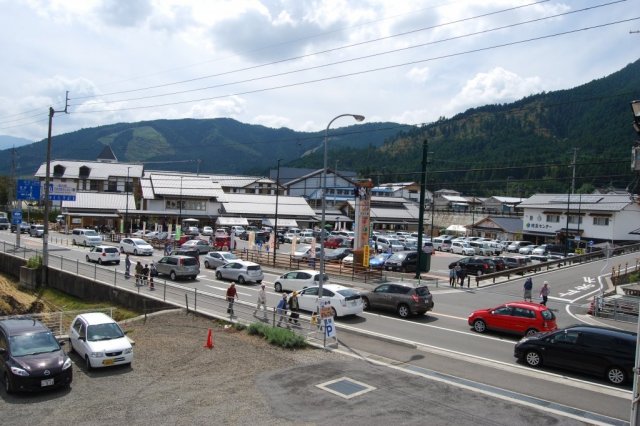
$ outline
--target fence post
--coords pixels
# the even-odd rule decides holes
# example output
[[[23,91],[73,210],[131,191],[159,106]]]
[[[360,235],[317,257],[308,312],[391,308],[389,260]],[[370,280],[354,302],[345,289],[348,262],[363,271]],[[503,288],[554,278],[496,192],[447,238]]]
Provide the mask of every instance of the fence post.
[[[194,312],[197,312],[197,290],[198,289],[194,288]]]
[[[185,306],[187,313],[189,313],[188,296],[186,292],[185,294]]]
[[[164,282],[163,291],[163,301],[166,301],[166,293],[167,283],[165,278]]]
[[[114,287],[117,287],[117,270],[118,269],[114,268]]]

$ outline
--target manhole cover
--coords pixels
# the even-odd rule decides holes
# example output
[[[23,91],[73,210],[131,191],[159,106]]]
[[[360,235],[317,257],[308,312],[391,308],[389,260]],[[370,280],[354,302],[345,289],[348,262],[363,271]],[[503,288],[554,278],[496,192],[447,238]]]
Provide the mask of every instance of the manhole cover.
[[[366,384],[346,377],[341,377],[341,378],[316,385],[319,388],[346,399],[349,399],[363,394],[376,389],[375,387]]]

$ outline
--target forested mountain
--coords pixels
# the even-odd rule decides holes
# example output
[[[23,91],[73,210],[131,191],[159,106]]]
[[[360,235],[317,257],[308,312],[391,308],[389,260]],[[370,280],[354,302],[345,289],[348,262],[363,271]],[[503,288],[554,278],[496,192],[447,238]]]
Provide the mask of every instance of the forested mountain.
[[[367,123],[330,130],[329,165],[340,170],[353,170],[377,183],[415,181],[420,179],[423,140],[428,140],[428,188],[432,190],[447,188],[478,196],[495,195],[527,196],[535,192],[567,192],[571,187],[574,168],[576,190],[587,193],[595,187],[625,188],[631,180],[630,161],[631,148],[636,138],[631,125],[632,115],[629,102],[640,97],[640,60],[611,75],[571,89],[533,95],[513,103],[480,107],[421,127],[384,123]],[[158,120],[135,123],[122,123],[86,129],[58,136],[53,139],[52,159],[94,160],[108,143],[120,161],[144,163],[147,169],[266,175],[268,170],[275,167],[278,159],[283,159],[282,166],[322,168],[324,131],[309,133],[244,124],[228,118],[206,119]],[[31,176],[45,159],[46,140],[15,149],[15,159],[10,150],[0,151],[0,174],[9,175],[14,158],[17,176]],[[572,168],[574,152],[577,164]]]
[[[573,172],[571,165],[576,147],[575,190],[581,192],[589,192],[595,187],[625,188],[633,178],[630,168],[632,145],[637,138],[632,128],[632,114],[629,101],[640,98],[640,60],[615,73],[572,89],[534,95],[510,104],[486,106],[469,110],[450,119],[443,119],[425,126],[401,133],[398,137],[380,147],[357,150],[342,149],[332,153],[332,158],[340,158],[340,168],[355,169],[363,176],[372,177],[376,183],[419,180],[423,140],[428,140],[428,188],[434,190],[445,188],[456,189],[467,195],[494,195],[527,196],[535,192],[567,192],[571,188]],[[306,166],[319,164],[318,160],[306,157],[293,163]]]

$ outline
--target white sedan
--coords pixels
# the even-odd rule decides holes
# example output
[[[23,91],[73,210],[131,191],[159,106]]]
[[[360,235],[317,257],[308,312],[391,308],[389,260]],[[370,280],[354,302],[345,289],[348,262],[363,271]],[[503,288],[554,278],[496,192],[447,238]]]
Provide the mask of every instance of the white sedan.
[[[331,301],[330,302],[334,318],[352,315],[357,315],[362,313],[364,308],[363,302],[360,293],[350,288],[335,284],[325,284],[323,287],[323,299]],[[298,294],[299,309],[311,312],[316,312],[318,303],[318,294],[319,288],[315,286],[304,289]]]
[[[152,246],[145,241],[139,238],[125,238],[120,241],[119,247],[121,253],[130,253],[136,255],[153,255],[154,250]]]

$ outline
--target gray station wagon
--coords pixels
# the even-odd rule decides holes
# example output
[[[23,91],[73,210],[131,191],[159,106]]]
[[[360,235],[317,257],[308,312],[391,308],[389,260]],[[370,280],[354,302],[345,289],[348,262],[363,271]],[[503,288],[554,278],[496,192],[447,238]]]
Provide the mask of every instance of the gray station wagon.
[[[156,263],[156,268],[159,275],[161,274],[168,275],[172,281],[180,277],[187,277],[195,280],[200,271],[200,266],[198,260],[190,256],[174,255],[169,256],[165,256]]]

